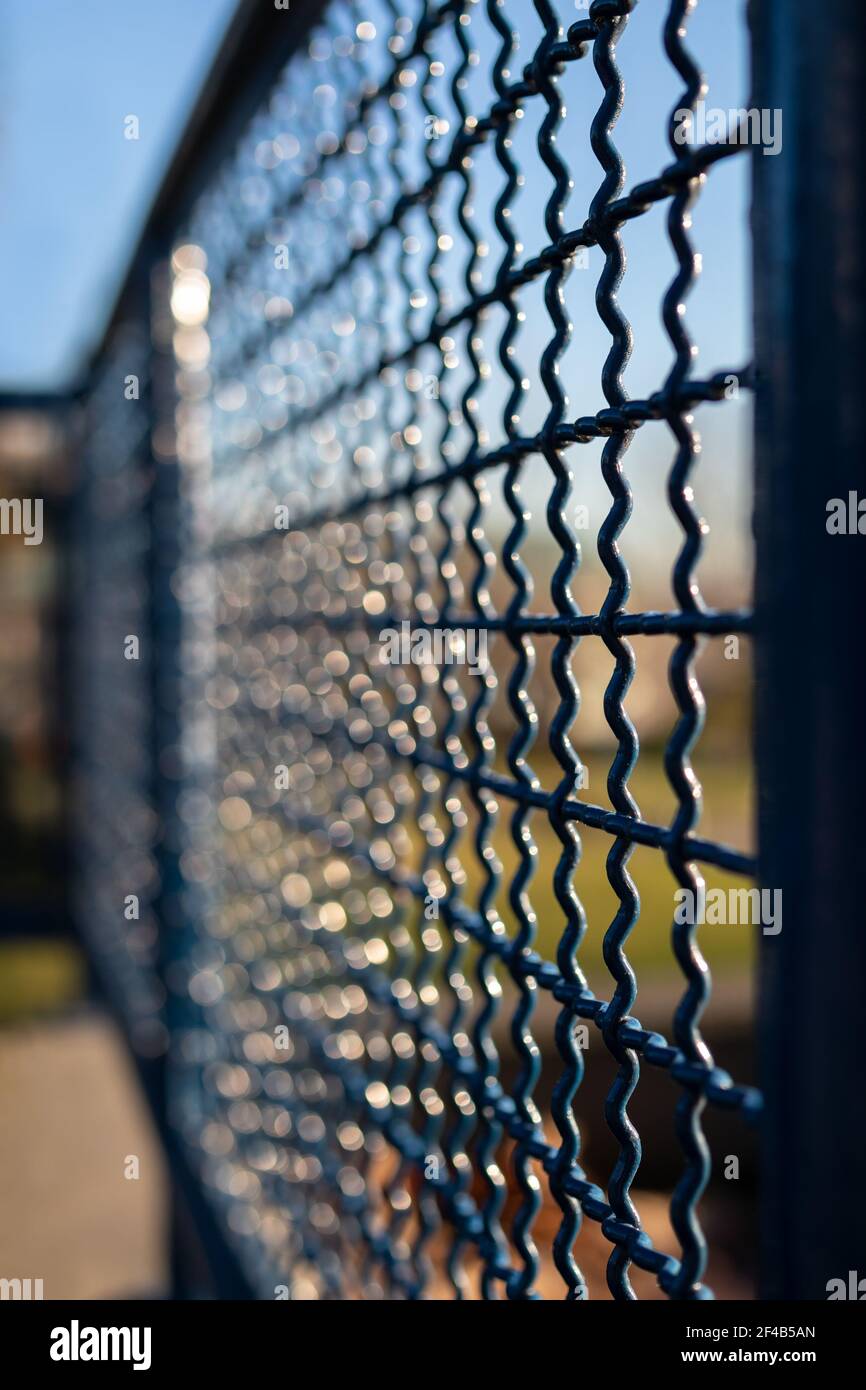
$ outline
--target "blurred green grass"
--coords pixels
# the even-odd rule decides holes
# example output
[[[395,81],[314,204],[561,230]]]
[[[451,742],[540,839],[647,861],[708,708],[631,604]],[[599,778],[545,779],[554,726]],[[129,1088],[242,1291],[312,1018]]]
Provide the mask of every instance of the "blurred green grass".
[[[82,954],[73,943],[54,939],[28,940],[19,938],[0,943],[0,1024],[11,1023],[66,1007],[83,995],[86,983],[86,971]]]

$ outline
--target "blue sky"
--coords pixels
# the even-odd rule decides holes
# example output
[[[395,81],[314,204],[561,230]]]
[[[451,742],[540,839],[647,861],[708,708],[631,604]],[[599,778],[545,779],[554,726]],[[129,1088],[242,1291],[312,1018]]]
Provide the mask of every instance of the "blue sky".
[[[99,334],[150,204],[236,0],[13,0],[4,0],[0,14],[0,177],[4,207],[0,216],[0,291],[4,328],[0,340],[0,384],[5,387],[61,388],[74,376]],[[136,142],[123,139],[123,119],[133,113],[139,116],[141,139]]]

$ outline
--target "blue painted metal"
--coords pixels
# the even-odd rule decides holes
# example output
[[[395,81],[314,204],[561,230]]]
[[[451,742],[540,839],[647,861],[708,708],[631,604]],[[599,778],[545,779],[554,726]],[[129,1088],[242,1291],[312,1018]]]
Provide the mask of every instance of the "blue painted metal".
[[[784,931],[761,942],[761,1067],[768,1078],[766,1123],[763,1130],[762,1297],[774,1299],[827,1299],[831,1284],[862,1268],[866,1221],[860,1179],[866,1142],[860,1055],[851,1025],[859,1015],[866,965],[861,874],[866,678],[861,609],[866,579],[866,551],[861,534],[833,534],[828,528],[828,502],[866,495],[861,405],[866,346],[864,307],[866,300],[866,162],[858,131],[866,49],[866,11],[852,0],[831,0],[817,11],[803,0],[752,5],[755,103],[785,112],[785,144],[778,157],[754,161],[756,349],[761,367],[756,389],[756,618],[758,622],[755,749],[758,771],[761,879],[781,889],[786,907]]]
[[[761,1097],[717,1067],[699,1029],[711,982],[692,925],[675,925],[671,945],[683,988],[670,1042],[632,1017],[637,982],[627,949],[641,906],[628,864],[636,845],[664,853],[677,885],[699,891],[701,863],[753,875],[752,856],[696,834],[701,793],[689,758],[704,718],[694,659],[706,638],[752,631],[751,613],[708,610],[695,583],[704,529],[689,487],[698,449],[692,407],[724,400],[728,372],[695,381],[685,305],[698,271],[688,214],[715,162],[745,152],[745,145],[679,146],[670,125],[671,164],[630,192],[614,132],[625,94],[616,56],[635,0],[598,0],[565,32],[552,0],[534,0],[542,36],[519,78],[512,77],[515,38],[506,0],[487,0],[483,13],[496,35],[491,108],[475,113],[470,99],[477,3],[377,0],[377,27],[353,0],[336,0],[191,205],[160,207],[183,266],[206,267],[210,299],[207,341],[176,336],[179,401],[155,406],[164,467],[173,468],[185,516],[177,573],[151,572],[162,597],[157,653],[178,665],[160,691],[160,779],[157,789],[163,893],[161,976],[168,998],[167,1119],[249,1285],[260,1296],[439,1296],[446,1278],[452,1294],[521,1299],[537,1297],[542,1258],[550,1254],[569,1300],[588,1296],[576,1253],[582,1222],[595,1222],[611,1246],[606,1281],[615,1299],[634,1299],[630,1268],[651,1272],[672,1299],[709,1297],[699,1203],[710,1165],[701,1117],[708,1104],[756,1120]],[[673,567],[674,612],[629,612],[630,576],[617,544],[633,510],[625,459],[635,431],[665,424],[674,441],[667,496],[683,536]],[[629,401],[623,382],[632,332],[616,296],[626,263],[621,229],[663,203],[676,271],[661,300],[674,365],[651,398]],[[635,670],[633,635],[674,639],[668,677],[679,715],[664,760],[677,805],[670,826],[644,821],[628,783],[640,750],[625,704]],[[658,1250],[642,1229],[632,1195],[642,1143],[628,1109],[644,1065],[667,1073],[676,1087],[682,1170],[670,1203],[678,1254]],[[602,409],[571,420],[559,368],[570,334],[562,290],[577,252],[595,246],[604,257],[595,303],[611,342],[601,375]],[[566,65],[592,58],[601,92],[590,135],[601,178],[582,225],[566,227],[569,166],[556,141],[564,111],[558,81]],[[610,808],[584,800],[571,728],[580,703],[572,662],[582,640],[614,663],[603,706],[616,746],[607,781]],[[581,554],[568,516],[575,497],[568,451],[599,439],[610,506],[597,537],[609,589],[598,613],[583,614],[573,592]],[[605,1192],[583,1172],[575,1107],[586,1065],[576,1031],[591,1022],[616,1066],[604,1113],[619,1152]],[[406,621],[424,632],[456,627],[508,645],[469,678],[449,666],[389,667],[378,656],[377,633]],[[608,834],[607,877],[619,904],[603,940],[611,997],[594,995],[579,964],[587,920],[579,898],[580,827]],[[510,137],[529,102],[542,109],[537,155],[550,174],[545,247],[525,258],[510,217],[520,177]],[[550,614],[535,613],[522,478],[529,459],[544,460],[553,481],[546,521],[557,552]],[[517,359],[521,290],[542,284],[550,334],[537,370],[549,409],[536,434],[518,432],[528,381]],[[555,962],[540,955],[532,896],[538,816],[547,816],[561,848],[551,879],[562,923]],[[561,777],[545,791],[530,763],[539,722],[531,695],[536,637],[555,637],[549,672],[559,698],[548,736]],[[488,141],[502,178],[492,217],[501,241],[495,273],[485,281],[471,160]],[[687,0],[671,0],[662,37],[682,89],[673,109],[696,109],[702,78],[686,44]],[[494,603],[489,481],[500,476],[509,525],[500,564],[512,590],[505,606]],[[497,358],[507,386],[498,420],[486,405],[483,325],[498,312]],[[543,1059],[532,1028],[541,991],[557,1002],[556,1059]],[[559,1215],[550,1251],[537,1248],[543,1173]],[[507,875],[494,839],[502,802],[508,806],[515,869]],[[500,751],[492,725],[500,680],[514,728]],[[177,521],[172,483],[163,482],[171,507],[151,515],[153,544]],[[163,350],[171,339],[166,288],[151,290]],[[552,1081],[549,1128],[538,1100],[542,1070]],[[503,1018],[510,1025],[516,1072],[501,1057]],[[367,193],[357,214],[346,200],[348,178]],[[291,530],[274,530],[273,510],[289,503]],[[438,133],[448,119],[448,139],[416,140],[425,123]],[[289,269],[275,268],[274,248],[290,248]]]

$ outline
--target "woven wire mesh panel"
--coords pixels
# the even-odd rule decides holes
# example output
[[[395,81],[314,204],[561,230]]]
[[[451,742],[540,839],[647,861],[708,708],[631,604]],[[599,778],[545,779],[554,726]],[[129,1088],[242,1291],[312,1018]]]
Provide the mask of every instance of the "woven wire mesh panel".
[[[642,23],[629,0],[597,0],[576,17],[566,4],[333,2],[195,206],[174,251],[172,300],[179,392],[176,431],[190,533],[176,588],[184,611],[184,782],[179,827],[190,939],[173,974],[172,1112],[257,1286],[265,1297],[588,1296],[581,1244],[603,1245],[612,1296],[634,1297],[633,1275],[648,1272],[669,1297],[703,1297],[706,1249],[697,1206],[711,1167],[701,1116],[707,1104],[755,1116],[760,1098],[716,1066],[698,1025],[711,988],[694,925],[676,923],[666,949],[680,998],[667,1037],[632,1018],[638,984],[627,953],[641,905],[628,863],[636,846],[665,857],[673,885],[700,894],[703,866],[749,875],[749,854],[696,834],[702,793],[689,759],[705,712],[695,662],[706,637],[749,632],[750,614],[709,610],[695,578],[705,527],[690,490],[699,447],[692,407],[725,400],[728,372],[698,381],[684,304],[698,272],[689,213],[711,166],[743,146],[682,147],[668,122],[669,166],[629,192],[615,131],[625,94],[616,51]],[[624,455],[638,429],[665,435],[668,502],[677,524],[671,612],[634,611],[619,537],[634,520]],[[673,272],[657,288],[671,363],[648,398],[628,400],[624,383],[632,333],[616,295],[624,269],[623,227],[663,205]],[[675,804],[670,823],[643,818],[629,786],[639,741],[627,708],[638,637],[666,647],[675,720],[663,757]],[[656,1248],[631,1197],[642,1145],[628,1108],[642,1071],[662,1073],[676,1098],[680,1172],[671,1200],[672,1249]],[[590,413],[574,419],[559,369],[571,336],[565,282],[573,267],[590,268],[603,349],[581,383]],[[584,450],[600,470],[608,501],[594,536],[605,582],[599,604],[582,604],[574,471]],[[687,0],[649,7],[637,44],[663,43],[679,108],[695,109],[703,86],[686,41]],[[611,1071],[603,1115],[618,1152],[609,1176],[581,1167],[581,1087],[600,1046]],[[591,797],[580,750],[577,649],[604,682],[599,714],[611,748],[604,794]],[[581,840],[603,836],[613,909],[590,921],[581,899]],[[566,123],[559,86],[576,66],[593,103],[591,124]],[[540,205],[523,200],[516,147],[523,122],[545,192]],[[593,183],[574,197],[567,155],[581,145],[592,159]],[[582,957],[591,940],[603,941],[604,989],[591,989]],[[544,1049],[533,1032],[543,1008],[556,1022]]]
[[[122,1019],[135,1052],[143,1058],[157,1057],[164,1051],[163,990],[158,971],[158,924],[154,907],[159,885],[157,858],[158,823],[154,799],[150,621],[150,528],[147,505],[151,487],[150,422],[147,403],[150,347],[146,325],[119,327],[107,347],[82,412],[81,488],[77,499],[72,651],[74,663],[71,697],[76,713],[77,741],[73,763],[72,828],[76,849],[75,913],[79,926],[97,961],[100,977]]]

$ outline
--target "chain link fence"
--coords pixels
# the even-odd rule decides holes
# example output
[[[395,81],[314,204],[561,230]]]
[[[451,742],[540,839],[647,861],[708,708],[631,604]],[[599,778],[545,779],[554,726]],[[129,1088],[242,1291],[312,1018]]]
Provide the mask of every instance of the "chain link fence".
[[[692,209],[719,165],[748,147],[733,134],[721,143],[683,141],[705,95],[701,70],[689,46],[687,1],[346,0],[305,11],[303,44],[261,93],[241,135],[169,219],[169,239],[132,337],[128,325],[111,336],[85,410],[81,921],[121,995],[135,1046],[163,1052],[168,1125],[250,1290],[259,1297],[706,1297],[707,1246],[699,1212],[714,1156],[702,1129],[706,1109],[728,1111],[749,1125],[761,1101],[714,1062],[700,1019],[712,995],[696,921],[675,913],[676,891],[700,905],[707,873],[748,884],[755,867],[743,825],[739,848],[699,833],[702,791],[691,757],[706,713],[697,660],[720,641],[749,642],[749,610],[706,603],[697,586],[707,527],[693,491],[700,441],[693,414],[726,409],[753,374],[741,362],[700,378],[686,306],[699,270]],[[632,400],[625,386],[633,329],[619,300],[630,226],[659,212],[670,268],[655,287],[664,331],[654,390]],[[652,178],[630,185],[616,133],[628,96],[618,56],[662,44],[674,100],[662,126],[668,161]],[[642,1228],[636,1184],[643,1143],[630,1110],[642,1076],[658,1073],[676,1106],[670,1123],[680,1150],[665,1245]],[[663,765],[673,813],[642,815],[631,773],[640,774],[628,691],[645,668],[666,672],[672,711],[648,753]],[[673,607],[649,609],[632,601],[627,539],[659,526],[668,507]],[[629,953],[651,931],[676,1000],[664,1032],[636,1018],[638,978]],[[637,508],[628,474],[629,446],[638,433],[666,461],[656,506]],[[569,274],[595,296],[578,371],[570,347]],[[583,1167],[582,1125],[608,1129],[615,1156],[606,1174]],[[667,866],[643,914],[633,853]],[[573,80],[594,114],[588,122],[566,117],[562,88]],[[584,840],[604,845],[604,878],[581,863]],[[606,1079],[603,1103],[582,1101],[594,1065]],[[588,471],[603,488],[595,526],[588,523]],[[586,1276],[580,1252],[587,1242],[605,1283]],[[582,721],[594,718],[592,746],[582,757]],[[578,666],[599,698],[582,704]],[[659,674],[643,708],[665,703]]]

